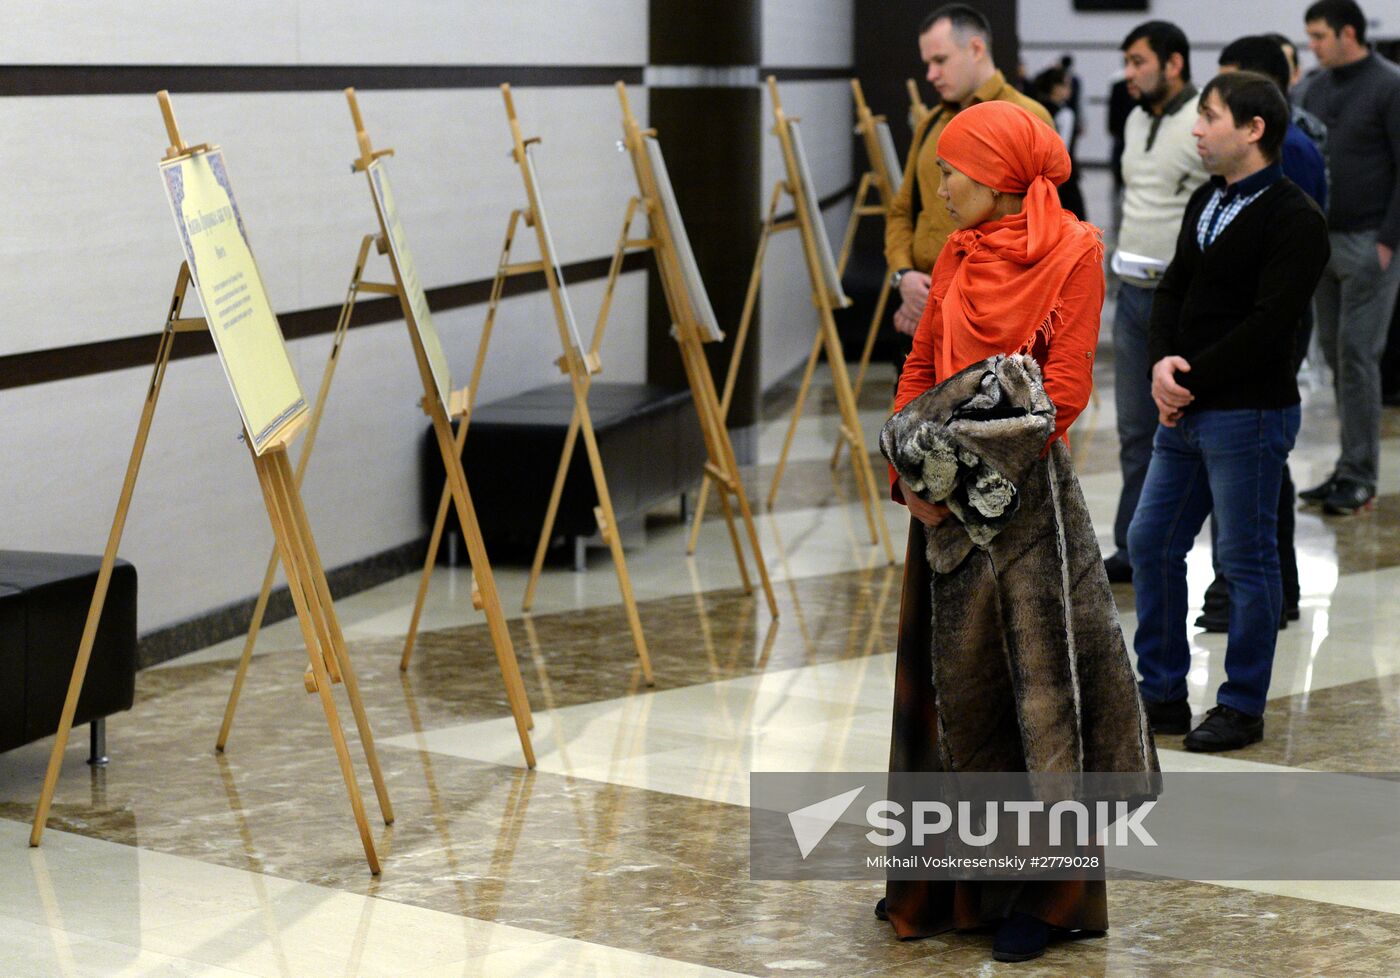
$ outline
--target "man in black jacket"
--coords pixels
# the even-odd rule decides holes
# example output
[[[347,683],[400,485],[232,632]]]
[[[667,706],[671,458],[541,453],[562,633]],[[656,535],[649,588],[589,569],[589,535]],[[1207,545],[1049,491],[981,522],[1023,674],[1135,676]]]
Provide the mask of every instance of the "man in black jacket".
[[[1283,468],[1301,422],[1293,355],[1300,321],[1330,253],[1325,219],[1314,203],[1283,175],[1278,156],[1289,121],[1288,105],[1274,81],[1252,72],[1235,72],[1215,77],[1203,91],[1193,135],[1212,180],[1198,189],[1188,203],[1174,255],[1154,297],[1149,336],[1153,397],[1160,415],[1150,467],[1128,535],[1139,619],[1135,639],[1141,690],[1155,732],[1186,735],[1185,748],[1200,751],[1233,750],[1260,740],[1282,600],[1277,541],[1277,505]],[[1192,731],[1186,680],[1191,660],[1187,638],[1186,555],[1212,508],[1218,525],[1217,560],[1229,583],[1231,614],[1225,664],[1227,678],[1205,720]]]

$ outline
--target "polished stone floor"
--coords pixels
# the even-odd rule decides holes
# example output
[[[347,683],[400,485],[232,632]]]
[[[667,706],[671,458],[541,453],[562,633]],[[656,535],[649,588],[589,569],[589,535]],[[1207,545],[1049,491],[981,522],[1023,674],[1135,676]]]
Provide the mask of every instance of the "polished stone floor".
[[[869,911],[883,887],[871,882],[777,883],[748,880],[748,773],[752,770],[881,770],[887,758],[900,573],[871,542],[849,473],[828,468],[836,408],[823,378],[802,422],[777,508],[758,517],[782,616],[772,623],[762,602],[743,594],[722,519],[706,520],[697,556],[685,557],[686,527],[675,509],[654,513],[646,547],[627,554],[655,667],[655,687],[642,684],[606,550],[592,552],[587,570],[549,569],[532,615],[520,614],[524,570],[497,569],[535,720],[536,770],[526,771],[488,636],[463,571],[436,571],[414,660],[407,674],[397,668],[417,580],[413,575],[338,602],[398,820],[383,826],[355,738],[351,739],[384,873],[368,875],[318,703],[301,688],[305,657],[293,621],[264,630],[227,754],[212,749],[241,641],[197,651],[139,676],[137,707],[109,722],[111,766],[89,770],[81,743],[70,748],[43,847],[25,846],[49,741],[0,756],[0,976],[434,976],[983,975],[1363,978],[1400,975],[1400,882],[1111,882],[1108,936],[1058,947],[1029,965],[993,965],[985,933],[901,943]],[[1264,742],[1227,756],[1187,755],[1175,737],[1160,740],[1166,769],[1395,771],[1400,741],[1400,412],[1387,412],[1379,505],[1356,518],[1298,515],[1303,617],[1280,635]],[[1073,431],[1077,469],[1104,542],[1118,489],[1109,350],[1103,352],[1097,399]],[[1337,428],[1329,390],[1309,371],[1304,429],[1292,465],[1300,486],[1327,475]],[[1222,678],[1223,635],[1193,635],[1192,707],[1204,712]],[[786,423],[781,397],[760,431],[760,462],[749,479],[756,502],[765,496]],[[867,432],[878,429],[890,373],[879,370],[861,404]],[[1194,603],[1210,577],[1207,539],[1190,561]],[[1117,589],[1124,631],[1135,628],[1130,587]],[[897,542],[908,524],[899,506],[882,503]]]

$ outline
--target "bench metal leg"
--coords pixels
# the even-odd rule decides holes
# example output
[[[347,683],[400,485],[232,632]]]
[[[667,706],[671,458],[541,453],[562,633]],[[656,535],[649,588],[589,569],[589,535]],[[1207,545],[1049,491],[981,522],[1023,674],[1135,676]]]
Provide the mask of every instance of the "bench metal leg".
[[[576,573],[584,573],[587,569],[587,544],[585,539],[581,536],[574,537],[574,569]]]
[[[679,499],[679,514],[680,522],[684,524],[689,522],[689,502],[687,493],[681,492]]]
[[[105,718],[100,718],[90,722],[90,756],[87,760],[87,764],[100,767],[108,764],[109,759],[106,753],[106,725]]]

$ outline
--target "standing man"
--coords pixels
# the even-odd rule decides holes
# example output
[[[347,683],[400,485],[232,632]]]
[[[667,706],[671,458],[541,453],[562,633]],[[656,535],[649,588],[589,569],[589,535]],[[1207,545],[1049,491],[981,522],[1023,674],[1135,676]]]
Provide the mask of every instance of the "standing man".
[[[1329,256],[1326,220],[1314,202],[1284,175],[1278,159],[1289,120],[1288,104],[1274,81],[1251,71],[1220,74],[1206,86],[1193,132],[1202,158],[1215,178],[1191,195],[1171,263],[1157,290],[1151,318],[1152,395],[1160,416],[1150,466],[1129,534],[1138,619],[1135,638],[1141,692],[1154,732],[1187,735],[1183,745],[1190,751],[1233,750],[1260,740],[1282,605],[1276,522],[1281,476],[1301,421],[1293,350],[1299,322]],[[1186,557],[1206,517],[1214,510],[1219,564],[1229,583],[1230,615],[1225,664],[1227,679],[1203,722],[1192,730],[1186,680],[1190,664],[1187,625]]]
[[[1290,39],[1280,33],[1270,33],[1263,35],[1278,44],[1284,54],[1288,64],[1289,72],[1287,82],[1284,88],[1285,94],[1290,100],[1291,118],[1292,124],[1300,129],[1317,147],[1325,156],[1327,151],[1326,139],[1327,135],[1326,126],[1315,116],[1293,100],[1302,94],[1299,86],[1302,76],[1297,47]]]
[[[1148,329],[1154,293],[1170,258],[1187,201],[1208,176],[1196,150],[1192,131],[1196,90],[1190,83],[1189,42],[1179,27],[1167,21],[1148,21],[1130,32],[1121,45],[1128,91],[1139,102],[1126,119],[1122,163],[1123,217],[1111,266],[1120,279],[1113,326],[1116,423],[1120,444],[1120,466],[1123,484],[1114,525],[1115,553],[1104,560],[1110,581],[1120,583],[1132,580],[1133,568],[1127,552],[1128,532],[1151,458],[1157,412],[1151,393]]]
[[[979,102],[999,100],[1021,106],[1053,129],[1051,116],[1038,102],[1011,87],[991,60],[992,28],[980,12],[964,4],[950,4],[934,11],[921,25],[918,40],[920,56],[927,66],[927,79],[936,89],[941,101],[916,129],[901,185],[886,218],[885,247],[892,287],[897,288],[901,301],[893,320],[899,335],[898,367],[908,353],[928,296],[933,265],[955,226],[938,195],[942,178],[937,163],[937,141],[944,128],[959,111]]]
[[[1280,163],[1284,175],[1306,193],[1325,215],[1327,209],[1327,182],[1325,162],[1321,150],[1296,122],[1296,109],[1291,109],[1292,115],[1280,152]],[[1243,70],[1252,71],[1272,79],[1286,97],[1291,75],[1290,65],[1283,48],[1270,34],[1238,38],[1223,49],[1218,60],[1221,72]],[[1280,621],[1280,628],[1285,628],[1287,621],[1298,620],[1301,591],[1294,542],[1296,491],[1286,464],[1282,473],[1277,525],[1278,547],[1283,593],[1284,616]],[[1228,586],[1216,560],[1216,576],[1205,593],[1203,612],[1195,624],[1209,632],[1228,632],[1229,612]],[[1306,308],[1295,341],[1295,369],[1301,367],[1312,333],[1311,305]]]
[[[1400,69],[1371,52],[1365,42],[1366,19],[1355,0],[1320,0],[1308,8],[1305,17],[1310,46],[1324,70],[1306,87],[1302,104],[1327,126],[1331,193],[1328,220],[1332,255],[1316,294],[1318,338],[1328,366],[1332,369],[1340,428],[1340,454],[1332,474],[1320,484],[1299,494],[1305,501],[1322,504],[1325,512],[1344,516],[1369,508],[1376,492],[1380,454],[1381,361],[1400,282],[1400,263],[1393,260],[1400,237]]]

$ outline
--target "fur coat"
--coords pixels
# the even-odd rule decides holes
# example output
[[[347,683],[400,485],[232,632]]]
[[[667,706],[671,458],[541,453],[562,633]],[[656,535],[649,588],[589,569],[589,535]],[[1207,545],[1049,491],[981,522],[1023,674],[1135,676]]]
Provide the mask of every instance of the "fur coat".
[[[947,504],[955,518],[923,531],[926,566],[906,565],[906,601],[915,581],[927,582],[930,600],[911,602],[925,613],[901,622],[900,655],[915,648],[928,657],[933,709],[923,712],[937,727],[931,738],[914,723],[901,735],[897,701],[893,770],[1095,772],[1142,774],[1146,788],[1159,765],[1090,517],[1065,444],[1057,439],[1046,452],[1056,410],[1043,390],[1039,365],[1027,355],[998,355],[970,366],[917,398],[884,424],[880,448],[897,472],[924,500]],[[901,690],[896,696],[923,696],[925,691]]]

